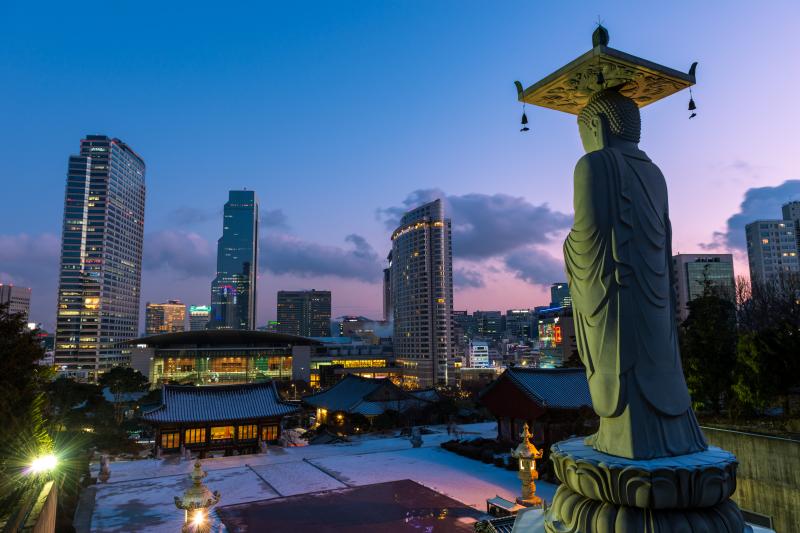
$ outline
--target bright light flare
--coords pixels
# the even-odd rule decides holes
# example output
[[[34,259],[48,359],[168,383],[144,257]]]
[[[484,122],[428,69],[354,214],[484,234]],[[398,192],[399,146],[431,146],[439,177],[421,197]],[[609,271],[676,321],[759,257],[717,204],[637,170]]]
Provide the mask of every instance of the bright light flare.
[[[51,454],[47,455],[41,456],[36,458],[31,462],[30,469],[33,474],[38,474],[54,470],[57,464],[57,458]]]
[[[205,512],[201,509],[197,509],[193,511],[191,522],[192,524],[197,530],[205,524]]]

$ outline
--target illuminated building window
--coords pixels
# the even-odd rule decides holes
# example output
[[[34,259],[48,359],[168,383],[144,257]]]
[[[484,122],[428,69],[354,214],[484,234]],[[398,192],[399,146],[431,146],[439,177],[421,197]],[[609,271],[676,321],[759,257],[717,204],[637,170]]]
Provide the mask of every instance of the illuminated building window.
[[[253,440],[257,438],[257,425],[253,424],[251,425],[240,425],[238,428],[238,440]]]
[[[206,443],[206,428],[196,428],[194,429],[186,429],[185,434],[184,443],[187,444]]]
[[[178,432],[174,432],[172,433],[165,433],[161,435],[161,447],[164,449],[171,449],[178,448],[180,445]]]
[[[262,433],[261,440],[266,441],[272,441],[277,440],[278,436],[278,427],[279,426],[275,425],[262,426]]]
[[[234,426],[219,426],[211,428],[211,441],[225,440],[229,440],[234,438]]]

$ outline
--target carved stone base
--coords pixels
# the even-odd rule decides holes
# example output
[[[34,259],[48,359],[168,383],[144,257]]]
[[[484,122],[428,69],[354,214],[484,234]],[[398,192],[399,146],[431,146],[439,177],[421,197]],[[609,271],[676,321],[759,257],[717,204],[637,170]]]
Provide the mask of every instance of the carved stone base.
[[[523,506],[528,507],[535,507],[539,508],[543,506],[543,500],[539,497],[535,495],[527,499],[520,497],[516,497],[516,503]]]
[[[736,490],[736,470],[738,463],[735,456],[729,452],[713,447],[698,453],[648,460],[635,460],[617,457],[595,451],[579,437],[552,445],[550,458],[557,476],[562,482],[545,516],[545,529],[550,533],[602,533],[623,531],[627,533],[718,532],[745,532],[745,524],[738,506],[729,498]]]
[[[582,437],[555,443],[551,449],[551,457],[557,477],[572,490],[591,499],[624,506],[653,509],[672,509],[710,507],[725,501],[735,492],[737,460],[733,454],[716,447],[710,447],[705,451],[686,455],[647,460],[637,460],[622,458],[598,452],[583,442]]]
[[[637,533],[730,532],[749,531],[735,502],[729,499],[711,507],[684,509],[648,509],[624,506],[590,499],[575,492],[565,485],[560,485],[545,515],[545,530],[549,533],[611,533],[616,532]]]

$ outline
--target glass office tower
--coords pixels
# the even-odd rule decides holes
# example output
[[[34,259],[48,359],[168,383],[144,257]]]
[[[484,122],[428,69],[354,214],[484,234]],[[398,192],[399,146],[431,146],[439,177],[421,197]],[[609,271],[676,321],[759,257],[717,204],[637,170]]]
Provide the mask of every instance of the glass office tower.
[[[145,164],[142,158],[122,141],[102,135],[90,135],[81,140],[80,155],[70,156],[66,186],[56,327],[55,362],[61,374],[91,381],[115,365],[128,363],[127,349],[120,346],[120,341],[135,338],[138,332],[145,197]]]
[[[211,285],[211,314],[209,322],[209,329],[225,329],[254,330],[256,322],[256,293],[258,242],[258,204],[254,191],[229,191],[229,199],[224,208],[223,236],[218,240],[217,263],[217,275]]]

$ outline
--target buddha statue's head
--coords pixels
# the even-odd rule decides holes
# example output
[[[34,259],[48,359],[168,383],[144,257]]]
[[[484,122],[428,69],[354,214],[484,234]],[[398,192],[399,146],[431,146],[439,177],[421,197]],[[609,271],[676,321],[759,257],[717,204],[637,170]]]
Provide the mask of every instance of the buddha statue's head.
[[[593,94],[578,116],[579,131],[584,148],[587,153],[611,146],[637,145],[640,139],[641,123],[639,108],[633,100],[623,95],[615,88],[603,90]]]

